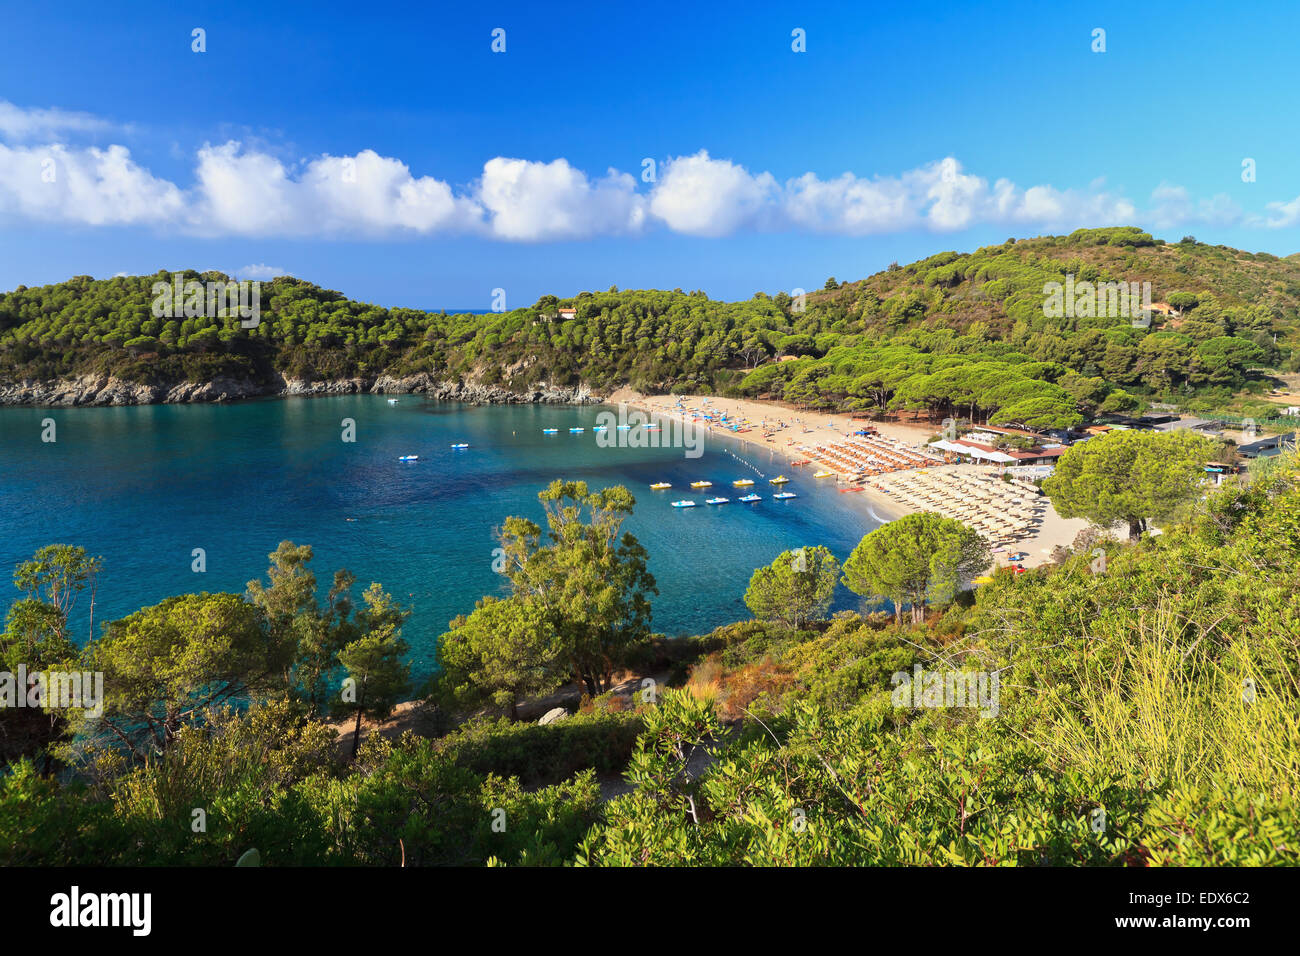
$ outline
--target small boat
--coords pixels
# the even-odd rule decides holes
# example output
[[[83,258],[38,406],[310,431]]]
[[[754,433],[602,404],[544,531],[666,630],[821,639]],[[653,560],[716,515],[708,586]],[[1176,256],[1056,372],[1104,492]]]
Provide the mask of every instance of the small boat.
[[[712,482],[705,480],[691,482],[690,485],[693,488],[707,488],[712,486]]]
[[[599,425],[592,428],[593,432],[603,432],[607,430],[608,426],[603,425]]]
[[[391,406],[396,405],[398,404],[398,400],[396,399],[388,399],[388,404]]]
[[[692,500],[680,500],[672,503],[672,507],[676,508],[695,507],[696,503]]]
[[[792,499],[797,497],[796,493],[786,492],[782,492],[773,495],[774,500],[783,500]]]
[[[733,486],[738,487],[749,487],[754,485],[754,481],[750,479],[741,479],[733,481]]]
[[[861,492],[865,490],[861,487],[851,487],[839,489],[840,493],[844,493]]]
[[[783,475],[781,475],[769,480],[769,483],[776,485],[782,485],[787,483],[791,480]]]
[[[819,478],[831,476],[835,473],[834,472],[825,468],[814,473],[813,478]]]
[[[469,443],[454,443],[449,446],[453,449],[465,449],[469,448]]]
[[[585,428],[581,427],[573,427],[569,428],[569,433],[581,433],[585,431]]]
[[[627,424],[622,424],[617,426],[617,430],[630,430],[631,425]]]
[[[649,487],[653,490],[661,490],[671,488],[671,483],[663,482],[659,482],[653,483]]]
[[[705,503],[709,505],[717,505],[729,503],[730,499],[725,497],[715,497],[706,499]]]
[[[400,456],[398,460],[407,462],[414,461],[419,461],[419,455],[407,455],[405,456]]]
[[[737,499],[741,502],[749,503],[761,500],[761,496],[752,493]]]
[[[543,434],[557,434],[559,429],[555,428],[544,428],[542,430]]]
[[[648,430],[660,430],[660,425],[648,424],[648,423],[641,426]]]

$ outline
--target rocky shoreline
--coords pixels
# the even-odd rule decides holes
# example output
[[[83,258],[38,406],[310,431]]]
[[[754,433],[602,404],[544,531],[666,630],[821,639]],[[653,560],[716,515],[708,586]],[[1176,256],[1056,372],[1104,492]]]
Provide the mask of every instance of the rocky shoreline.
[[[0,406],[68,407],[200,403],[214,403],[262,397],[319,396],[350,394],[421,394],[435,399],[476,404],[597,404],[604,400],[585,386],[567,387],[541,383],[525,391],[514,391],[504,387],[460,380],[448,381],[424,373],[402,377],[383,375],[373,379],[361,378],[311,382],[280,377],[269,383],[221,378],[206,382],[182,382],[152,385],[126,381],[107,375],[86,375],[50,382],[34,381],[0,382]]]

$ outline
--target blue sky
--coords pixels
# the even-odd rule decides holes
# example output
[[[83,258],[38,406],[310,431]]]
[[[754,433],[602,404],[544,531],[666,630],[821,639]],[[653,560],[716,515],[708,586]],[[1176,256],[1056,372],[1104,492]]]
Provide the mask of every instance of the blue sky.
[[[258,278],[281,270],[386,306],[488,308],[493,288],[506,288],[508,306],[609,286],[699,289],[727,299],[857,277],[932,253],[1094,225],[1135,224],[1172,240],[1183,235],[1283,255],[1300,250],[1300,145],[1296,110],[1300,5],[1183,3],[922,5],[806,4],[213,4],[9,5],[0,68],[0,288],[169,268],[216,268]],[[505,29],[505,53],[491,52],[493,29]],[[791,50],[793,29],[806,31],[806,53]],[[205,30],[206,52],[192,51],[194,28]],[[1095,28],[1105,29],[1105,53],[1093,52]],[[1255,182],[1243,182],[1243,160],[1255,160]]]

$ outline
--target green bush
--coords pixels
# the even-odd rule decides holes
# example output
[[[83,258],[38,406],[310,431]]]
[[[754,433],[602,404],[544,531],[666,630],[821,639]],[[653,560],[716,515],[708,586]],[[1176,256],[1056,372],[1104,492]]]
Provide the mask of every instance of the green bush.
[[[526,785],[557,782],[587,769],[602,773],[622,770],[642,728],[641,718],[635,713],[577,713],[548,725],[483,718],[469,722],[437,743],[437,751],[457,765],[478,773],[517,777]]]

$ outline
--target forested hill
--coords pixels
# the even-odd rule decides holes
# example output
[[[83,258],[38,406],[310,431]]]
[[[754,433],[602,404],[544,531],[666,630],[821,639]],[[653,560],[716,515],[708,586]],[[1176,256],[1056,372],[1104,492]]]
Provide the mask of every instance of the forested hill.
[[[261,285],[261,324],[249,329],[204,301],[197,315],[155,318],[153,284],[175,280],[224,281],[222,273],[171,273],[100,280],[84,277],[0,295],[0,381],[54,381],[92,372],[148,384],[233,378],[256,382],[429,374],[441,380],[467,379],[521,390],[541,382],[606,390],[625,384],[648,392],[671,389],[766,395],[823,407],[887,412],[902,409],[993,415],[1000,421],[1047,427],[1101,411],[1124,411],[1158,398],[1221,408],[1242,392],[1267,390],[1258,369],[1298,370],[1300,361],[1300,261],[1184,241],[1170,245],[1130,227],[1015,241],[965,254],[947,252],[858,281],[827,284],[802,300],[785,293],[737,302],[710,300],[703,292],[610,290],[560,299],[553,295],[505,313],[452,315],[360,303],[299,279],[284,276]],[[1157,310],[1149,327],[1134,327],[1129,317],[1046,317],[1043,285],[1071,275],[1079,282],[1150,282]]]

